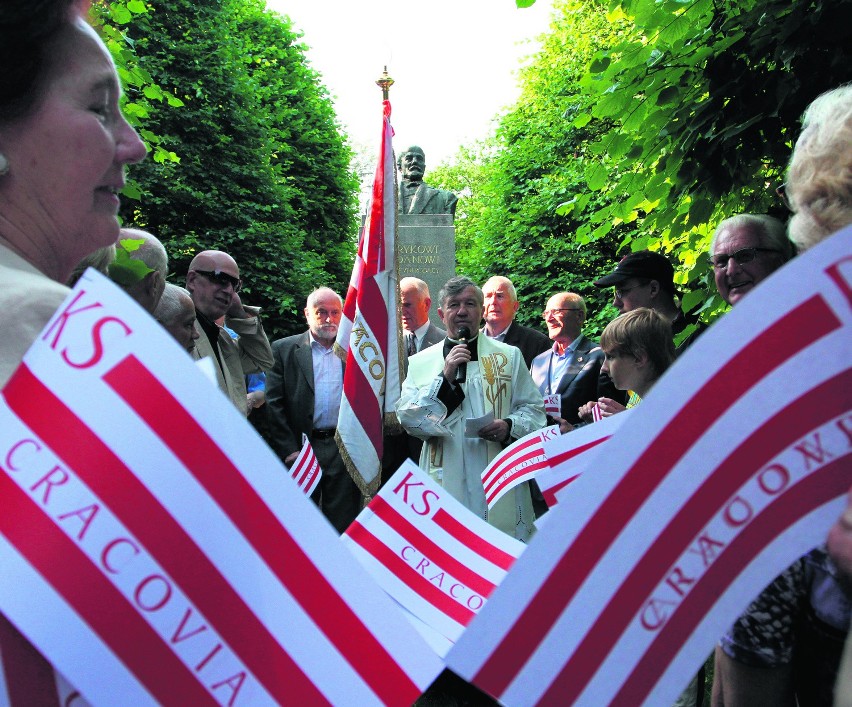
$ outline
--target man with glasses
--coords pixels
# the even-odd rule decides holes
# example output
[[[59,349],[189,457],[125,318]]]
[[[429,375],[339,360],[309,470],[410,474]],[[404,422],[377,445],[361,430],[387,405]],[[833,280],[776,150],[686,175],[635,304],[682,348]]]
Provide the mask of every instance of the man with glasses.
[[[601,371],[604,355],[599,345],[583,335],[582,330],[587,311],[585,302],[580,295],[561,291],[550,298],[542,315],[547,326],[550,340],[554,342],[552,348],[535,357],[531,366],[532,379],[543,395],[561,394],[561,418],[571,425],[580,423],[579,408],[589,401],[605,397],[624,405],[627,397],[615,388],[609,376]]]
[[[242,305],[239,293],[241,286],[238,266],[231,256],[221,251],[209,250],[197,254],[191,262],[186,278],[186,288],[189,292],[196,310],[196,321],[200,336],[194,349],[194,357],[198,359],[209,357],[216,363],[217,380],[220,388],[244,415],[248,413],[245,374],[261,372],[272,367],[273,361],[271,348],[261,322],[259,308]],[[237,333],[239,337],[236,341],[217,322],[224,317],[224,324]]]
[[[342,534],[362,509],[362,495],[346,468],[335,439],[342,393],[344,365],[333,349],[342,315],[343,303],[340,296],[330,288],[321,287],[308,296],[304,313],[309,329],[303,333],[276,340],[272,345],[274,364],[267,376],[266,391],[270,445],[286,465],[292,465],[303,445],[302,434],[308,437],[322,471],[322,478],[311,497],[338,532]]]
[[[792,258],[794,251],[792,243],[787,237],[785,225],[779,220],[767,215],[742,214],[722,221],[715,230],[710,247],[710,260],[718,292],[724,301],[733,306],[759,283]]]
[[[669,260],[660,253],[645,250],[628,254],[618,264],[613,272],[595,281],[594,285],[601,287],[614,286],[613,306],[622,314],[643,307],[654,309],[671,323],[673,333],[675,337],[689,326],[694,324],[698,327],[677,346],[678,355],[696,339],[703,329],[696,318],[687,316],[675,300],[674,269]]]
[[[544,334],[531,328],[518,324],[514,319],[519,307],[519,303],[514,285],[507,277],[495,276],[489,279],[482,288],[484,295],[484,315],[485,325],[482,332],[488,337],[516,347],[521,351],[526,367],[530,366],[535,356],[549,349],[551,345],[549,340]]]

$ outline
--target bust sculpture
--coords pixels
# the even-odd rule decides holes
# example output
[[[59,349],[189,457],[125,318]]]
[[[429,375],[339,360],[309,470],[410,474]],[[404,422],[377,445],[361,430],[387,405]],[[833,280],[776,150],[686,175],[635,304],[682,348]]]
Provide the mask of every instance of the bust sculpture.
[[[422,181],[425,170],[425,154],[419,146],[411,146],[401,153],[396,161],[401,174],[399,201],[399,212],[405,214],[449,214],[454,216],[458,198],[455,194],[449,191],[431,187]]]

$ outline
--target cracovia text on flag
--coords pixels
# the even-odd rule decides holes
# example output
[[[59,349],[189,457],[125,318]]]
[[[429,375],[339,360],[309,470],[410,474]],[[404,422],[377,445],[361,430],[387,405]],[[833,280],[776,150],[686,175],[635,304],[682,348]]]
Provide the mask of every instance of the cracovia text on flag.
[[[489,510],[510,490],[519,484],[532,479],[542,470],[549,467],[543,447],[546,442],[557,439],[560,435],[558,426],[551,426],[527,435],[516,441],[495,457],[482,472],[481,477]]]
[[[477,517],[436,484],[411,461],[407,460],[345,533],[342,539],[383,588],[398,602],[425,624],[452,642],[457,639],[504,577],[525,546]]]
[[[90,271],[56,314],[3,391],[0,416],[0,610],[81,693],[93,703],[279,704],[283,702],[393,704],[413,701],[440,668],[431,650],[340,544],[335,533],[260,438],[159,325],[105,278]]]
[[[572,503],[565,498],[447,657],[450,668],[508,704],[671,704],[712,649],[716,641],[750,601],[779,572],[821,541],[842,509],[852,478],[852,226],[804,253],[762,283],[683,354],[605,447],[606,474],[583,474],[566,491]]]
[[[396,257],[396,170],[392,146],[391,107],[388,100],[383,101],[382,135],[369,212],[361,234],[334,351],[346,362],[336,440],[347,469],[365,496],[371,496],[378,488],[380,478],[384,424],[396,424],[395,407],[401,388],[399,359],[401,354],[398,312],[398,291]]]

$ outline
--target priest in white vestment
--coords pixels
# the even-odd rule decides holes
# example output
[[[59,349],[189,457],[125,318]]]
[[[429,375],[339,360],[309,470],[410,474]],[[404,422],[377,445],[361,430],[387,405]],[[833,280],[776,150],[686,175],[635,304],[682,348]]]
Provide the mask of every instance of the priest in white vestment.
[[[460,502],[492,525],[524,542],[532,535],[534,516],[528,483],[521,484],[504,496],[490,511],[487,507],[481,474],[487,465],[506,445],[546,425],[543,398],[532,380],[519,349],[479,335],[483,304],[483,291],[467,277],[453,277],[441,290],[438,312],[447,329],[448,336],[442,345],[435,345],[411,357],[408,372],[396,409],[399,421],[409,433],[425,441],[419,465]],[[470,418],[479,418],[492,412],[494,420],[480,428],[476,436],[465,437],[465,421]]]

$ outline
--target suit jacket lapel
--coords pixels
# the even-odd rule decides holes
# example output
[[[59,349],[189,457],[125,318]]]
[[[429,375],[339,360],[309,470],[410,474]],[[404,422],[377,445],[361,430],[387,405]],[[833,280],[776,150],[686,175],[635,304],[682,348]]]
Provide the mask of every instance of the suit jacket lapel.
[[[561,394],[564,393],[583,368],[588,360],[588,353],[592,347],[591,342],[581,334],[579,342],[576,347],[561,379],[558,384],[556,392]]]
[[[313,368],[310,333],[305,334],[296,351],[295,357],[302,372],[311,390],[314,391],[314,383]]]
[[[434,196],[436,192],[430,190],[422,181],[420,185],[416,191],[410,208],[409,213],[422,214],[425,208]]]

